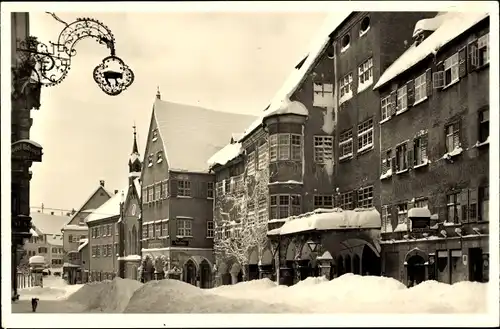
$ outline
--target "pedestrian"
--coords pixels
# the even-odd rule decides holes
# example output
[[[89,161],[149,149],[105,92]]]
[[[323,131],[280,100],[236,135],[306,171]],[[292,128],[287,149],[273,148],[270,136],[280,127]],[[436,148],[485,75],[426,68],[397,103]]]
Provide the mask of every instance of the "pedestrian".
[[[37,307],[38,305],[39,299],[37,298],[32,298],[31,302],[32,306],[32,312],[36,312]]]

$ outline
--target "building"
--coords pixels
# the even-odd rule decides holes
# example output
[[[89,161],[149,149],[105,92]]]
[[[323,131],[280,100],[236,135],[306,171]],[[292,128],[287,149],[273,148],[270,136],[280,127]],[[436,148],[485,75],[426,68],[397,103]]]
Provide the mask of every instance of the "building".
[[[315,258],[304,246],[307,239],[313,239],[330,258],[331,276],[347,272],[376,274],[380,260],[376,241],[380,228],[380,217],[377,225],[369,210],[352,213],[355,208],[380,209],[380,174],[376,165],[380,160],[379,137],[379,113],[373,105],[379,103],[379,95],[371,89],[382,72],[409,47],[410,35],[416,22],[423,18],[432,17],[436,13],[402,12],[351,12],[341,17],[337,14],[329,17],[318,35],[313,41],[309,52],[296,66],[282,88],[261,115],[227,151],[215,155],[210,164],[216,173],[218,195],[226,195],[231,189],[231,180],[234,186],[268,182],[268,189],[248,206],[246,201],[242,202],[243,214],[231,215],[227,208],[233,208],[234,200],[216,210],[219,216],[216,236],[231,240],[235,229],[224,229],[251,215],[258,219],[269,218],[270,235],[276,235],[271,243],[254,246],[242,260],[248,261],[248,269],[243,270],[234,260],[240,256],[226,257],[222,249],[218,267],[221,278],[231,274],[233,282],[238,280],[239,271],[252,273],[254,278],[259,264],[273,266],[269,254],[279,257],[280,275],[288,285],[317,272]],[[330,229],[315,232],[280,229],[286,219],[300,215],[314,222],[317,213],[329,214],[324,209],[337,206],[347,211],[341,216],[356,218],[366,217],[370,225],[360,228],[350,222],[344,226],[333,223]],[[235,234],[241,236],[241,231],[253,223],[248,222]],[[338,216],[332,213],[331,221],[338,220]],[[262,264],[264,258],[270,264]]]
[[[63,269],[69,283],[75,283],[82,278],[80,253],[79,253],[78,249],[88,236],[88,227],[85,221],[86,217],[88,216],[112,197],[113,194],[105,189],[105,183],[102,179],[96,189],[76,212],[71,217],[66,225],[62,229],[63,238],[64,260]]]
[[[139,273],[141,266],[141,245],[140,224],[139,219],[141,216],[141,187],[140,178],[142,167],[142,163],[140,159],[140,155],[138,150],[135,127],[134,125],[134,136],[132,152],[129,159],[129,173],[128,190],[123,205],[123,209],[121,219],[118,224],[119,238],[118,252],[119,256],[119,277],[136,280],[140,278]]]
[[[381,166],[381,195],[383,224],[382,267],[385,274],[411,284],[431,279],[449,283],[466,280],[488,282],[489,245],[488,190],[489,176],[489,14],[477,12],[450,12],[439,14],[432,18],[418,21],[413,32],[413,45],[406,51],[384,72],[375,86],[380,95],[380,144],[382,149]],[[433,219],[411,218],[412,208],[427,208]]]
[[[100,281],[113,279],[119,272],[118,260],[119,252],[118,248],[119,244],[119,226],[118,222],[121,217],[122,204],[128,189],[124,189],[115,194],[107,201],[85,218],[86,223],[89,231],[88,244],[86,247],[90,252],[89,263],[89,277],[91,281]]]
[[[19,47],[30,48],[37,47],[30,36],[29,13],[25,12],[19,13],[11,13],[11,62],[12,80],[11,101],[11,158],[12,162],[11,173],[11,196],[12,248],[11,252],[12,256],[12,297],[17,299],[17,267],[24,253],[22,247],[25,240],[31,238],[30,229],[31,225],[30,210],[30,182],[32,175],[30,168],[33,162],[42,162],[42,146],[30,139],[30,131],[33,121],[29,114],[32,109],[40,109],[40,84],[29,83],[34,66],[29,57],[29,53],[25,51],[19,51]],[[25,46],[19,43],[26,42]]]
[[[207,171],[206,160],[227,143],[227,136],[233,132],[242,130],[255,118],[250,116],[215,111],[193,106],[163,101],[158,91],[153,108],[145,152],[141,177],[142,187],[142,211],[140,235],[142,236],[142,268],[144,281],[164,277],[166,273],[182,273],[182,280],[205,287],[210,285],[213,260],[213,246],[211,225],[213,208],[213,190],[214,176]]]
[[[43,256],[47,266],[54,272],[61,272],[63,264],[63,237],[61,231],[62,227],[71,219],[67,216],[62,216],[54,215],[54,211],[49,214],[40,212],[31,212],[32,228],[32,236],[26,241],[24,246],[25,254],[21,263],[26,265],[30,257],[37,255]]]

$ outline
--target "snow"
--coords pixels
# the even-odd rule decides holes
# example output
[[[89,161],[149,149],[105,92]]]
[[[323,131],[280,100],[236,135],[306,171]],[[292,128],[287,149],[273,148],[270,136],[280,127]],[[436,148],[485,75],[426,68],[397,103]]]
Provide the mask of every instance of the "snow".
[[[341,48],[340,52],[343,53],[349,49],[350,47],[350,43],[348,44],[344,47]]]
[[[60,277],[50,275],[52,276],[43,276],[43,287],[37,286],[18,290],[20,296],[20,300],[31,300],[31,298],[38,298],[43,301],[44,300],[64,300],[84,286],[81,284],[69,285]]]
[[[118,257],[118,260],[129,261],[134,261],[141,260],[141,256],[139,255],[129,255],[122,257]]]
[[[449,152],[444,154],[442,158],[448,160],[455,156],[456,156],[462,153],[463,151],[462,147],[458,146],[453,149],[453,150]]]
[[[358,84],[358,88],[357,92],[358,94],[362,92],[368,88],[369,86],[373,84],[373,77],[370,77],[370,78],[362,83],[360,83]]]
[[[30,230],[30,234],[34,237],[38,237],[39,236],[36,231],[31,228]]]
[[[380,177],[381,180],[388,178],[392,176],[392,169],[387,170],[384,174],[383,173]]]
[[[242,144],[237,142],[232,144],[228,144],[209,158],[207,162],[210,168],[216,165],[220,165],[222,166],[234,159],[242,153]]]
[[[443,225],[444,226],[448,226],[446,227],[453,226],[460,225],[460,224],[452,222],[448,222],[446,221],[442,223]]]
[[[69,230],[82,231],[86,231],[88,230],[88,226],[84,225],[78,225],[72,224],[70,225],[65,225],[63,228],[63,230]]]
[[[477,141],[475,145],[473,146],[477,147],[481,147],[481,146],[489,144],[489,135],[488,138],[483,142]]]
[[[380,229],[381,225],[380,215],[377,210],[373,208],[367,209],[343,210],[338,208],[333,209],[316,209],[315,211],[296,216],[290,217],[280,229],[280,234],[284,235],[313,230],[328,230],[352,228],[365,228]]]
[[[85,220],[87,223],[111,217],[120,215],[121,212],[120,205],[122,201],[122,195],[126,195],[128,190],[128,186],[126,188],[113,195],[110,199],[103,204],[88,216],[87,216]]]
[[[265,118],[276,115],[293,114],[305,116],[307,117],[309,114],[307,108],[301,103],[297,101],[290,101],[290,99],[289,98],[285,98],[276,109],[272,109],[270,108],[263,117],[264,118]]]
[[[29,264],[45,264],[45,259],[44,257],[39,255],[36,255],[29,258]]]
[[[32,140],[28,139],[21,139],[23,140],[19,140],[13,143],[12,142],[12,147],[13,146],[20,143],[27,143],[32,145],[38,148],[44,148],[40,144]]]
[[[393,232],[404,232],[408,231],[408,227],[407,223],[399,223],[396,227]]]
[[[353,97],[353,93],[351,88],[350,91],[347,93],[346,93],[340,97],[339,102],[341,104],[349,100]]]
[[[287,184],[291,184],[302,185],[303,183],[304,182],[293,180],[289,180],[287,181],[277,181],[268,183],[268,185],[274,185]]]
[[[411,218],[428,218],[430,219],[431,214],[429,209],[427,208],[411,208],[408,213],[408,217]]]
[[[89,239],[81,239],[84,241],[81,241],[81,243],[78,248],[78,251],[81,251],[84,247],[88,245]]]
[[[436,31],[441,25],[446,17],[446,15],[436,15],[435,17],[421,20],[416,23],[412,37],[416,37],[420,32],[425,31]]]
[[[431,35],[427,37],[424,41],[417,46],[414,44],[406,51],[383,73],[378,82],[374,86],[374,90],[384,85],[389,82],[400,74],[408,70],[415,65],[447,44],[473,26],[485,18],[490,14],[471,11],[466,11],[460,12],[454,11],[441,15],[441,23]],[[440,22],[435,19],[434,24]]]

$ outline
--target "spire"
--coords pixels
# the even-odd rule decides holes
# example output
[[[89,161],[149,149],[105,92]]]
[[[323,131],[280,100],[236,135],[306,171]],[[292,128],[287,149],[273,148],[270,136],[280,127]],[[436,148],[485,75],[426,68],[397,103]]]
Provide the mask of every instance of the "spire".
[[[139,153],[138,150],[136,134],[136,126],[134,121],[133,130],[133,136],[134,134],[133,147],[132,154],[136,153],[137,154]]]
[[[159,86],[157,86],[157,90],[156,97],[157,99],[161,99],[161,94],[160,93]]]

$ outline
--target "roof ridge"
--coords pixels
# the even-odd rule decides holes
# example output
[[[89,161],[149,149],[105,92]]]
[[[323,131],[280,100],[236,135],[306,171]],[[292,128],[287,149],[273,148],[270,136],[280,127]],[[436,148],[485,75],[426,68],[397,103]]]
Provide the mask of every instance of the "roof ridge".
[[[168,104],[190,107],[202,110],[209,111],[226,114],[234,115],[238,116],[242,116],[257,117],[256,115],[244,113],[238,113],[219,110],[198,105],[193,105],[195,104],[176,102],[172,101],[168,101],[161,99],[155,99],[155,103],[158,102],[162,102]]]

